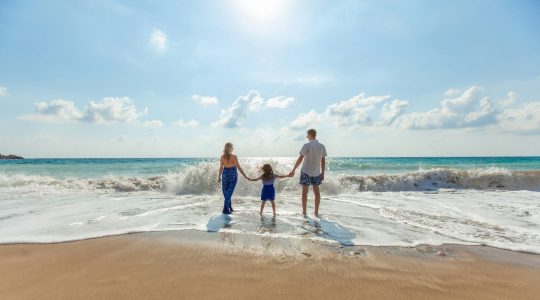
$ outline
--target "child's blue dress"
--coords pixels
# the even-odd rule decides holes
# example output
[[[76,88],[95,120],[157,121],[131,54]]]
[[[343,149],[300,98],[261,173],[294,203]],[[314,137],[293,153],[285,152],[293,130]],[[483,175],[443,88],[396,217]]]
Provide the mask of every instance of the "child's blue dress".
[[[271,201],[275,200],[275,193],[274,182],[277,177],[275,176],[270,180],[263,180],[263,187],[261,193],[261,200],[266,201]]]

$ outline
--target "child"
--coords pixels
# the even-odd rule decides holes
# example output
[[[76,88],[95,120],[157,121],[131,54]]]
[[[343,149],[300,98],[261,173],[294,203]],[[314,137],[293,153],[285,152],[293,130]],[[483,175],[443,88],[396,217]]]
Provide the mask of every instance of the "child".
[[[261,175],[256,179],[249,179],[252,181],[263,180],[263,187],[261,193],[261,201],[260,214],[262,217],[264,206],[265,208],[266,201],[271,201],[273,211],[273,215],[276,216],[276,210],[274,201],[275,197],[275,193],[274,182],[276,178],[285,178],[290,176],[286,176],[278,175],[274,174],[271,164],[265,164],[260,168],[259,172]]]

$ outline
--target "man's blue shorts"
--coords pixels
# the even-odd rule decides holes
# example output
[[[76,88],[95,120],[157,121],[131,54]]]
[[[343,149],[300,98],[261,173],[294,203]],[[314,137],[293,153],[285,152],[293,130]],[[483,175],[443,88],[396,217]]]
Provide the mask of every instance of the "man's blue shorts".
[[[299,184],[300,183],[302,185],[313,185],[313,186],[317,185],[317,186],[321,184],[322,183],[321,176],[322,175],[315,176],[313,177],[308,175],[304,173],[301,173],[300,180]]]

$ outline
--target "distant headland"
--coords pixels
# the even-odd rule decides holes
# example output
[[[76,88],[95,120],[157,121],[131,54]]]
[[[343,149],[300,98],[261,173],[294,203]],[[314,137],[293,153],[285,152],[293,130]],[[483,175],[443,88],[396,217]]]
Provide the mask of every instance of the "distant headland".
[[[9,159],[24,159],[23,157],[11,154],[7,155],[4,155],[0,154],[0,160]]]

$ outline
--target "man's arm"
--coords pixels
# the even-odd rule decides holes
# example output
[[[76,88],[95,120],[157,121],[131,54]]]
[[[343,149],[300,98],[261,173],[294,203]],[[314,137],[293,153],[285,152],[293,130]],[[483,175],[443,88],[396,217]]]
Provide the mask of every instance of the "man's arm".
[[[294,167],[290,173],[289,174],[290,177],[293,177],[295,173],[295,171],[302,162],[304,157],[303,155],[300,155],[297,160]]]
[[[321,171],[322,169],[321,176],[321,180],[324,180],[325,168],[325,157],[323,156],[321,160]]]

